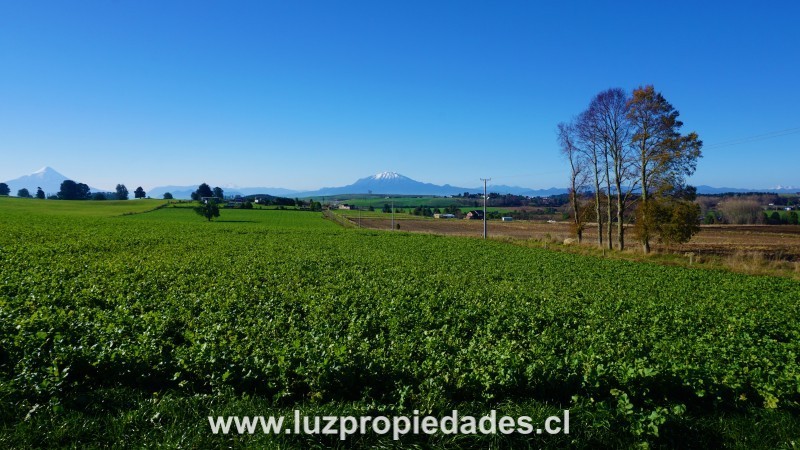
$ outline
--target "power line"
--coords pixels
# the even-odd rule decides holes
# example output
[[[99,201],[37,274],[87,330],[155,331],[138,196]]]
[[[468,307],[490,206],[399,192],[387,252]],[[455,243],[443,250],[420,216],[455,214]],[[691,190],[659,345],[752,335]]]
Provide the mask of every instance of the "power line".
[[[711,149],[724,147],[743,144],[753,142],[800,133],[800,127],[796,127],[787,129],[774,131],[767,133],[734,139],[704,146],[704,149]]]
[[[483,239],[487,239],[487,225],[486,218],[487,212],[486,208],[487,196],[487,182],[492,180],[489,178],[480,178],[484,183],[484,193],[483,216]]]
[[[548,175],[553,174],[562,173],[562,171],[548,171],[544,172],[530,173],[523,174],[503,175],[492,177],[497,178],[501,180],[505,179],[516,178],[527,178],[544,175]]]

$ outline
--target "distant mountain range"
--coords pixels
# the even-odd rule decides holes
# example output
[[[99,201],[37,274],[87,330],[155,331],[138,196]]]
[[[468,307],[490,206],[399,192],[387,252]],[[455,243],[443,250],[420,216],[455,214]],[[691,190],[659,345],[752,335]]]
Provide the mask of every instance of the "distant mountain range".
[[[466,192],[482,192],[483,187],[461,187],[420,182],[394,172],[381,172],[381,173],[360,179],[349,185],[338,187],[326,187],[312,191],[300,191],[273,187],[223,188],[225,195],[246,195],[263,194],[288,197],[316,197],[349,194],[357,194],[434,195],[442,196],[453,195]],[[512,186],[498,185],[489,185],[488,189],[492,192],[534,196],[547,196],[565,193],[566,189],[556,188],[537,190]],[[176,198],[183,199],[188,199],[198,186],[162,186],[151,189],[148,193],[152,198],[161,197],[164,193],[169,192]]]
[[[276,188],[234,188],[224,189],[226,195],[241,195],[264,194],[279,196],[300,197],[316,197],[352,194],[436,195],[441,196],[455,195],[466,192],[477,193],[484,191],[482,186],[472,187],[460,187],[447,184],[439,185],[417,181],[395,172],[382,172],[375,175],[359,179],[351,184],[339,187],[326,187],[312,191],[298,191]],[[566,188],[533,189],[515,186],[501,185],[488,185],[487,190],[494,193],[521,195],[533,197],[543,197],[568,193]],[[719,188],[702,185],[698,187],[698,193],[705,194],[759,192],[790,193],[799,192],[800,188],[792,187],[783,187],[763,189]],[[175,198],[190,198],[191,192],[195,191],[198,186],[170,186],[154,188],[148,194],[154,197],[161,197],[164,192],[171,192]]]
[[[383,172],[360,179],[351,184],[339,187],[327,187],[312,191],[301,191],[272,187],[222,187],[226,195],[249,195],[262,194],[287,197],[317,197],[347,194],[426,195],[448,196],[466,192],[478,193],[483,191],[483,187],[461,187],[420,182],[395,172]],[[27,188],[33,196],[38,186],[48,195],[58,193],[62,182],[69,178],[49,167],[44,167],[37,172],[4,182],[9,185],[12,196],[21,188]],[[529,196],[548,196],[567,193],[567,188],[534,189],[503,185],[488,185],[488,192]],[[699,194],[741,193],[752,192],[791,193],[800,192],[800,187],[782,187],[760,189],[722,188],[701,185],[696,187]],[[199,185],[190,186],[164,186],[156,187],[148,191],[147,195],[153,198],[161,198],[166,191],[178,199],[189,199]],[[94,193],[102,190],[91,188]]]
[[[234,187],[222,187],[225,196],[231,196],[241,195],[241,196],[261,194],[283,197],[296,197],[297,191],[283,188],[261,187],[244,188]],[[161,186],[153,188],[149,191],[147,191],[147,195],[153,198],[162,198],[164,193],[170,192],[175,199],[190,199],[192,192],[196,191],[199,185],[188,186]]]
[[[786,194],[791,193],[800,193],[800,187],[786,186],[779,186],[774,188],[756,189],[750,189],[734,188],[722,187],[718,188],[705,185],[699,185],[697,189],[698,194],[704,194],[709,195],[713,194],[736,193],[749,193],[753,192],[766,193],[782,193]]]
[[[301,197],[328,196],[346,194],[369,194],[430,195],[448,196],[466,192],[474,193],[483,191],[483,186],[477,187],[458,187],[447,184],[441,185],[420,182],[395,172],[383,172],[360,179],[352,184],[340,187],[327,187],[314,191],[301,192],[294,195]],[[488,191],[503,194],[509,194],[533,196],[548,196],[566,193],[566,189],[556,188],[537,190],[513,186],[499,185],[488,185]]]

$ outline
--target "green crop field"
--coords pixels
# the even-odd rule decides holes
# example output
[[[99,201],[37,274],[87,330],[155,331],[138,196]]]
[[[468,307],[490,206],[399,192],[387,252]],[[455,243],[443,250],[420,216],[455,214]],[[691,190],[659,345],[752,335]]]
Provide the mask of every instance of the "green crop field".
[[[373,197],[365,196],[365,198],[351,197],[339,200],[340,203],[345,203],[363,207],[367,207],[372,206],[376,209],[381,210],[385,204],[393,204],[395,208],[411,208],[418,207],[443,208],[452,205],[463,205],[465,200],[454,198],[423,196],[402,196],[389,198],[381,197]]]
[[[391,219],[392,215],[391,213],[385,213],[379,210],[372,211],[364,210],[340,210],[332,210],[333,213],[355,220],[359,217],[366,218],[387,219]],[[394,215],[395,220],[404,220],[411,219],[420,220],[429,219],[426,217],[413,215],[406,212],[403,213],[397,212]]]
[[[183,204],[153,210],[164,202],[69,202],[0,198],[0,448],[58,447],[394,447],[510,448],[531,447],[687,447],[794,448],[800,439],[800,283],[791,280],[619,261],[523,247],[497,241],[343,228],[312,211],[222,210],[220,219],[208,223]],[[571,432],[557,435],[406,435],[396,442],[386,435],[359,435],[341,443],[337,436],[269,435],[213,435],[207,416],[291,414],[293,408],[320,415],[448,414],[452,409],[481,416],[493,408],[506,415],[529,415],[537,420],[570,409]]]

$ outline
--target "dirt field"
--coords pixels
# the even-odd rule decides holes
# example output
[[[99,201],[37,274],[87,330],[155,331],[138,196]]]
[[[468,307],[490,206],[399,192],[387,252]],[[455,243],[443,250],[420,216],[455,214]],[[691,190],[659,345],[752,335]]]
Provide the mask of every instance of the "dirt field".
[[[770,260],[800,261],[800,226],[774,225],[703,225],[701,231],[689,243],[667,249],[654,243],[653,247],[656,251],[681,252],[693,252],[698,255],[717,255],[722,256],[749,253],[759,253]],[[522,239],[536,239],[563,242],[565,238],[573,237],[568,223],[549,223],[526,221],[503,222],[491,220],[488,224],[488,235]],[[481,237],[482,233],[482,222],[467,220],[410,220],[398,220],[402,231]],[[390,229],[390,221],[383,219],[362,219],[362,226],[367,228],[382,229]],[[584,243],[596,243],[597,230],[595,226],[589,225],[584,233]],[[636,247],[632,233],[629,229],[626,238],[626,247]]]

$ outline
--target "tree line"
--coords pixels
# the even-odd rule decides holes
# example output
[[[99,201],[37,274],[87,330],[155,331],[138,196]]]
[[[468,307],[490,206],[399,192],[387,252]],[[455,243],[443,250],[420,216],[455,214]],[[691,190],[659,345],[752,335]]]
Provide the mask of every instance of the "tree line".
[[[727,224],[745,225],[754,224],[783,225],[800,225],[800,218],[797,211],[800,210],[800,196],[782,196],[772,193],[733,193],[729,194],[703,195],[698,197],[697,202],[700,207],[704,223],[709,225],[722,223]]]
[[[695,172],[697,161],[701,156],[702,142],[695,132],[681,134],[682,123],[678,118],[680,113],[651,85],[635,88],[630,94],[620,88],[611,88],[597,94],[586,109],[568,122],[558,123],[557,131],[560,150],[570,167],[569,193],[572,223],[579,242],[589,218],[593,219],[597,227],[597,246],[613,248],[614,232],[619,250],[625,248],[625,222],[633,216],[635,234],[645,253],[649,253],[651,241],[655,239],[668,243],[688,241],[699,229],[700,209],[693,201],[697,191],[686,183],[686,178]]]
[[[34,197],[27,188],[22,188],[17,191],[17,197],[26,198],[32,198]],[[6,196],[10,195],[10,187],[5,183],[0,183],[0,196]],[[36,192],[35,197],[39,199],[45,199],[45,194],[41,187],[38,187]]]
[[[129,200],[129,192],[124,184],[117,184],[115,192],[96,192],[92,193],[88,185],[67,179],[63,181],[60,185],[59,191],[55,194],[47,196],[41,187],[37,187],[36,195],[31,195],[30,191],[26,188],[19,189],[16,197],[29,198],[60,200]],[[138,199],[147,197],[141,185],[134,190],[134,197]],[[0,195],[10,195],[10,189],[6,183],[0,183]],[[168,198],[172,198],[171,193]]]

